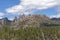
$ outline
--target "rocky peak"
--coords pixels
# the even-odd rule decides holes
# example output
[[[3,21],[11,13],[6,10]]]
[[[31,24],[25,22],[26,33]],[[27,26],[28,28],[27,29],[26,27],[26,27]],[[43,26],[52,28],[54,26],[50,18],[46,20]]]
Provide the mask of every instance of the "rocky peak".
[[[18,20],[14,23],[13,27],[22,27],[35,26],[39,26],[41,23],[49,21],[50,22],[49,18],[44,15],[40,14],[38,15],[31,15],[25,16],[25,15],[19,18],[19,20]]]

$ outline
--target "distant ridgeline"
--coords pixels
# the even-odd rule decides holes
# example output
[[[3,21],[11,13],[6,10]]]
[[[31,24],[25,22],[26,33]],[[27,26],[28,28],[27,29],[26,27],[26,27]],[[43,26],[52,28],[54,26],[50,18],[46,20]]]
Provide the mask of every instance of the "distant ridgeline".
[[[45,15],[41,14],[32,14],[34,15],[31,14],[27,15],[27,16],[23,14],[22,16],[21,14],[19,18],[15,17],[14,21],[13,19],[12,27],[16,28],[25,27],[23,28],[28,27],[32,27],[45,26],[60,26],[60,22],[56,21],[51,19]]]
[[[53,20],[46,16],[42,14],[38,14],[32,15],[33,14],[26,15],[22,14],[24,15],[20,15],[19,18],[15,17],[13,21],[9,20],[7,20],[9,19],[5,17],[5,18],[0,19],[0,27],[6,24],[8,25],[12,25],[10,26],[13,27],[16,28],[14,27],[18,28],[22,27],[26,27],[30,26],[28,27],[40,26],[60,26],[60,22]]]
[[[1,19],[0,20],[0,27],[6,24],[9,24],[13,21],[8,20],[8,18],[6,17]]]

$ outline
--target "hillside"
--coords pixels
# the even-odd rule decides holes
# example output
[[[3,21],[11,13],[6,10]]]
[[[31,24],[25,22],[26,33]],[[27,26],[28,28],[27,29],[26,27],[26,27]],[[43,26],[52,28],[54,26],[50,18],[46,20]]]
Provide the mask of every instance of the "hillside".
[[[50,18],[42,14],[37,15],[39,14],[36,15],[30,15],[26,16],[24,15],[20,16],[20,18],[15,21],[12,25],[13,28],[18,28],[25,27],[23,28],[28,27],[35,27],[38,26],[36,27],[45,26],[60,26],[60,24],[57,22],[50,19],[48,19]]]
[[[27,16],[23,15],[18,18],[17,20],[16,16],[14,20],[9,23],[11,24],[6,23],[8,24],[3,25],[0,29],[0,40],[60,40],[60,23],[54,20],[53,20],[46,16],[41,14],[37,15],[29,15]]]
[[[10,29],[10,27],[6,25],[2,28],[0,28],[0,40],[60,40],[60,27],[58,26],[46,27],[47,26],[37,27],[27,27],[23,29],[24,28],[20,28],[16,30],[12,29]]]

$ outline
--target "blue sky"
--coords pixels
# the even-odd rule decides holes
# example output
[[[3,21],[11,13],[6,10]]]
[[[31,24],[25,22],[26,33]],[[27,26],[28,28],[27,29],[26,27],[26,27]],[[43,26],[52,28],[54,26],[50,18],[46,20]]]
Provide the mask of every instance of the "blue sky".
[[[53,7],[43,10],[39,10],[35,11],[35,13],[40,14],[44,14],[48,16],[55,15],[57,14],[57,10],[55,8],[57,7]]]
[[[49,3],[50,5],[49,6],[44,6],[49,4],[45,4],[49,2],[49,0],[45,1],[45,2],[42,2],[41,1],[39,3],[41,2],[42,3],[42,5],[38,4],[38,2],[39,0],[37,0],[37,2],[36,2],[36,6],[38,6],[38,8],[34,6],[32,6],[30,4],[35,5],[33,2],[35,2],[34,0],[31,0],[32,2],[29,1],[31,3],[28,3],[28,0],[0,0],[0,17],[8,17],[9,19],[13,19],[15,16],[19,16],[19,13],[22,13],[22,12],[26,14],[30,13],[30,12],[34,14],[44,14],[48,16],[55,15],[57,14],[56,5],[55,4],[53,4],[54,2],[52,2],[52,1],[54,1],[54,0],[51,0],[51,2]],[[27,8],[27,10],[32,10],[33,12],[30,11],[28,12],[28,11],[26,12],[26,8]],[[21,10],[24,10],[24,11],[21,11]],[[43,3],[45,3],[44,5]],[[22,7],[21,5],[23,5]],[[40,6],[42,6],[41,8]],[[19,8],[19,7],[21,7]],[[25,8],[23,9],[23,8]],[[13,10],[11,11],[11,10]],[[43,0],[44,1],[44,0]],[[56,2],[55,2],[56,3]],[[52,4],[51,4],[52,3]],[[52,4],[53,4],[53,5]],[[43,5],[43,6],[42,5]],[[31,6],[31,7],[30,6]],[[28,7],[28,8],[27,7]],[[33,9],[33,10],[32,9]],[[16,12],[15,12],[16,11]]]
[[[5,9],[13,6],[19,4],[19,0],[0,0],[0,12],[4,12]]]
[[[0,0],[0,12],[6,14],[2,17],[9,17],[7,18],[14,17],[16,15],[8,14],[7,14],[5,10],[8,8],[13,6],[19,4],[19,0]]]

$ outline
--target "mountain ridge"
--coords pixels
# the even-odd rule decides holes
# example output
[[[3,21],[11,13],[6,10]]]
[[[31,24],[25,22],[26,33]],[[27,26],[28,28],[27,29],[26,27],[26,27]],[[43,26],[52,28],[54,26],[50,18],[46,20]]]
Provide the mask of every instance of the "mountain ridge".
[[[3,22],[4,23],[11,25],[10,26],[10,27],[14,28],[18,28],[25,27],[23,28],[28,27],[32,27],[39,26],[37,27],[42,26],[60,26],[60,22],[59,21],[55,21],[55,18],[54,21],[51,17],[51,19],[45,15],[41,14],[37,14],[33,15],[30,14],[26,16],[26,14],[25,16],[24,14],[19,17],[20,18],[15,17],[13,21],[11,21],[6,18],[4,18],[4,20],[5,21],[1,21],[0,24]],[[3,19],[0,19],[2,20],[3,20]]]
[[[34,27],[38,26],[36,27],[45,26],[59,26],[60,24],[57,22],[52,20],[48,17],[42,14],[38,14],[36,15],[29,15],[27,16],[23,15],[23,16],[19,18],[14,22],[12,27],[15,28],[19,28],[24,27],[22,28],[30,27]]]

